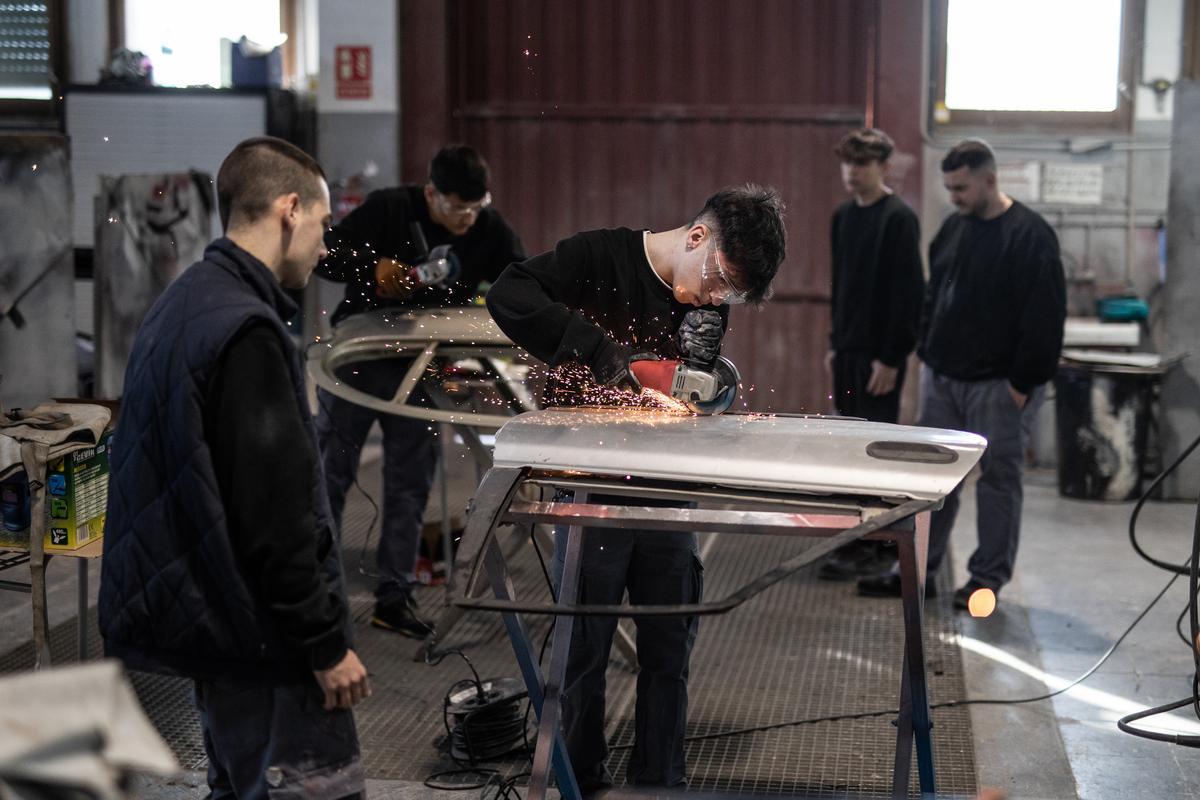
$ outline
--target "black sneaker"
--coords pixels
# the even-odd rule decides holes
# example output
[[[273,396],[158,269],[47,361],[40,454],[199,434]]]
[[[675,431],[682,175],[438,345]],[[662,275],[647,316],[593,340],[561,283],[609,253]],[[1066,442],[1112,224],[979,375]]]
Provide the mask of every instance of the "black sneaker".
[[[376,603],[370,622],[372,626],[397,633],[412,638],[423,639],[434,631],[434,625],[420,616],[415,600],[410,596],[403,599],[386,603]]]
[[[870,577],[860,578],[857,583],[857,592],[860,596],[873,597],[902,597],[901,580],[899,574],[889,572],[884,574]],[[936,598],[937,594],[936,586],[930,575],[925,586],[925,599]]]

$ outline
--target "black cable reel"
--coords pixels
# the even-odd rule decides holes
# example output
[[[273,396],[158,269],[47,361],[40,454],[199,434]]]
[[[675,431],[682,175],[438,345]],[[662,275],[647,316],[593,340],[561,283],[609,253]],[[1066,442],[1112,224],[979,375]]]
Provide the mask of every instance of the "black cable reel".
[[[449,753],[453,760],[474,765],[481,761],[494,760],[518,751],[526,750],[529,739],[525,714],[522,703],[528,696],[524,684],[515,678],[493,678],[485,680],[464,680],[453,685],[444,698],[443,716],[448,738]]]

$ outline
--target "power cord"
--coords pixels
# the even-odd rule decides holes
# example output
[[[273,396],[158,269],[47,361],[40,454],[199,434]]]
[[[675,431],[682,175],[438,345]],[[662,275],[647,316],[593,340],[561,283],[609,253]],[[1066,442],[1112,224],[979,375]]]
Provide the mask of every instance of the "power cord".
[[[1191,651],[1194,665],[1191,696],[1186,698],[1122,717],[1117,723],[1119,730],[1138,737],[1190,747],[1200,747],[1200,736],[1162,733],[1135,728],[1132,723],[1191,705],[1196,716],[1200,720],[1200,611],[1198,607],[1198,593],[1200,589],[1200,499],[1198,499],[1190,557],[1184,564],[1177,566],[1151,556],[1139,545],[1136,535],[1136,519],[1145,501],[1164,479],[1200,445],[1200,437],[1197,437],[1166,470],[1155,479],[1139,499],[1131,518],[1129,532],[1131,543],[1138,555],[1151,564],[1173,574],[1172,582],[1182,574],[1188,575],[1188,604],[1176,620],[1175,630]],[[1180,627],[1184,614],[1188,614],[1191,638],[1185,637]]]

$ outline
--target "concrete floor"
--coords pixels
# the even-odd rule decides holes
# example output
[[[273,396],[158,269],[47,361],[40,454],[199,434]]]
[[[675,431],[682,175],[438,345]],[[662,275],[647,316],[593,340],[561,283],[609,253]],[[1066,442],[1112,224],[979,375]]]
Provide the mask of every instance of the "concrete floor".
[[[989,618],[964,622],[964,643],[968,692],[972,698],[1029,697],[1059,689],[1089,669],[1171,578],[1140,559],[1129,544],[1127,526],[1133,504],[1074,501],[1058,496],[1052,472],[1036,471],[1027,475],[1021,548],[1014,581],[1001,592],[997,611]],[[1118,731],[1115,720],[1136,710],[1190,696],[1193,665],[1191,654],[1172,628],[1187,600],[1186,579],[1181,577],[1092,678],[1050,701],[1024,705],[972,707],[979,784],[1004,788],[1014,798],[1200,798],[1200,751],[1141,739]],[[1149,503],[1139,520],[1139,543],[1161,559],[1181,564],[1189,555],[1196,507],[1194,503]],[[956,575],[961,583],[974,541],[974,497],[968,488],[954,536]],[[1145,723],[1146,728],[1200,735],[1200,721],[1186,709]]]
[[[1137,558],[1128,542],[1126,527],[1132,505],[1070,501],[1058,496],[1052,472],[1027,474],[1023,537],[1016,578],[1001,594],[995,615],[964,623],[968,695],[972,698],[1012,698],[1033,696],[1059,688],[1090,668],[1170,578]],[[1138,709],[1185,697],[1190,691],[1192,657],[1172,628],[1186,601],[1186,580],[1180,579],[1100,670],[1080,686],[1050,701],[1021,705],[981,705],[971,707],[980,785],[1004,788],[1011,798],[1200,798],[1200,754],[1191,749],[1139,739],[1117,731],[1115,719]],[[1165,560],[1182,563],[1187,557],[1195,511],[1194,503],[1149,503],[1139,528],[1145,547]],[[28,596],[0,591],[0,653],[29,640]],[[74,564],[60,560],[49,567],[51,625],[73,618],[75,610]],[[143,781],[139,796],[156,798],[198,797],[203,791],[203,775],[189,773],[169,781]],[[964,580],[963,563],[974,545],[974,491],[968,487],[954,539],[956,582]],[[391,798],[450,797],[415,784],[372,781],[370,796]],[[1149,724],[1179,733],[1200,734],[1200,722],[1185,709]],[[91,567],[92,602],[99,579],[98,564]]]

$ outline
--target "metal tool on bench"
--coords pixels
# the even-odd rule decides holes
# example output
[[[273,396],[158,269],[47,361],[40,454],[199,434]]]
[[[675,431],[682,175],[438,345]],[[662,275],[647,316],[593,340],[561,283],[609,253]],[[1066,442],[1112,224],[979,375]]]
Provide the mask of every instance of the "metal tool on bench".
[[[929,513],[967,474],[983,453],[987,442],[974,434],[830,418],[732,414],[701,416],[632,409],[562,409],[522,413],[498,432],[493,465],[478,489],[454,566],[453,584],[464,588],[486,573],[495,599],[474,598],[462,593],[455,602],[459,607],[501,612],[540,723],[529,793],[530,800],[544,798],[551,766],[564,799],[580,797],[559,724],[559,705],[574,615],[636,616],[724,614],[840,545],[865,536],[896,543],[900,565],[905,640],[893,784],[895,796],[906,798],[914,743],[922,793],[934,792],[933,760],[921,622]],[[596,605],[576,603],[583,527],[817,537],[822,540],[721,599],[674,606]],[[494,538],[498,526],[534,523],[570,525],[558,601],[536,602],[514,598],[505,558]],[[520,614],[556,614],[553,650],[546,675]],[[574,493],[574,502],[528,501],[525,487]],[[664,498],[688,502],[680,508],[639,507],[638,498]],[[626,497],[629,504],[589,502],[588,497]]]

